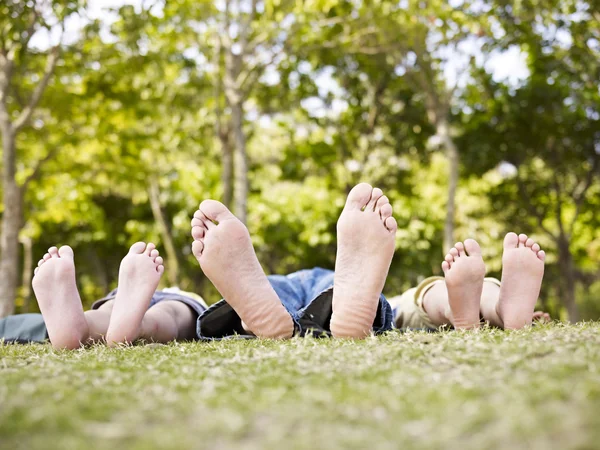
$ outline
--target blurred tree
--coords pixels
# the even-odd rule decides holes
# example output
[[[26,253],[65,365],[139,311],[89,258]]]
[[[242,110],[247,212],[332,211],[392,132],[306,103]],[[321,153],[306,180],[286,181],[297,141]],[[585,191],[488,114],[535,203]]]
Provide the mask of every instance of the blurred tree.
[[[221,143],[222,159],[223,199],[227,205],[233,201],[235,214],[243,223],[247,221],[249,182],[248,134],[244,126],[247,105],[260,79],[268,68],[284,55],[287,41],[292,34],[294,19],[291,13],[294,2],[288,1],[226,0],[220,4],[202,3],[185,1],[173,2],[168,7],[169,12],[187,23],[188,45],[194,43],[205,64],[202,70],[212,74],[215,100],[215,132]],[[226,100],[227,111],[223,110],[221,96]]]
[[[314,2],[317,11],[328,18],[328,26],[323,34],[318,38],[320,46],[336,48],[340,55],[357,54],[376,56],[385,61],[392,71],[403,76],[414,92],[423,98],[427,120],[434,130],[435,139],[445,151],[448,161],[448,183],[445,226],[444,231],[444,249],[454,245],[454,232],[456,213],[455,198],[459,180],[460,153],[455,143],[452,128],[452,105],[457,99],[455,95],[461,73],[468,70],[469,57],[465,68],[455,64],[450,69],[458,70],[453,84],[445,72],[451,64],[460,59],[463,43],[480,34],[483,18],[466,0],[458,8],[442,1],[428,2],[354,2],[337,1],[333,2]],[[380,96],[386,84],[376,85],[374,92]]]
[[[349,188],[363,180],[385,189],[400,226],[385,294],[395,295],[429,275],[440,273],[440,253],[457,238],[476,237],[482,244],[490,273],[501,273],[502,235],[510,229],[534,234],[549,251],[546,306],[559,309],[558,298],[567,305],[570,294],[587,303],[583,313],[596,315],[600,255],[598,158],[598,18],[587,2],[537,1],[529,5],[497,1],[451,2],[360,2],[321,0],[303,2],[148,0],[137,6],[124,5],[89,22],[62,52],[30,122],[17,133],[16,185],[21,188],[24,264],[13,264],[28,286],[32,262],[52,244],[68,243],[76,249],[79,287],[86,304],[116,285],[119,261],[134,240],[155,241],[165,253],[167,270],[163,283],[197,291],[213,302],[220,295],[206,283],[190,250],[189,219],[202,198],[220,198],[244,215],[259,257],[269,273],[283,273],[317,265],[332,268],[335,261],[335,225]],[[27,46],[25,66],[17,56],[6,107],[13,125],[22,110],[17,101],[30,98],[42,76],[49,50]],[[485,62],[516,49],[527,55],[528,72],[519,81],[498,79]],[[3,25],[17,27],[28,18],[26,14],[8,18]],[[3,4],[0,8],[32,8],[32,4]],[[17,298],[19,306],[28,294],[24,288]],[[559,254],[560,240],[569,242]]]
[[[590,238],[585,230],[600,226],[595,210],[594,197],[598,195],[600,171],[600,93],[597,88],[600,83],[600,15],[594,13],[585,2],[547,2],[531,5],[496,2],[494,15],[502,29],[502,37],[489,36],[488,49],[517,46],[527,53],[530,76],[518,88],[496,83],[484,72],[474,74],[480,82],[477,88],[473,87],[470,100],[474,112],[465,122],[465,134],[461,144],[474,157],[472,166],[485,170],[493,165],[508,161],[503,182],[490,193],[500,215],[507,223],[520,224],[527,229],[543,232],[558,257],[549,259],[557,265],[558,295],[566,308],[570,321],[576,321],[580,318],[576,300],[577,280],[582,278],[576,263]],[[582,234],[587,235],[582,243],[579,238]]]
[[[23,2],[9,1],[0,3],[0,131],[2,135],[3,163],[3,203],[4,207],[0,243],[0,317],[10,314],[14,311],[14,301],[18,284],[19,258],[19,232],[23,226],[23,202],[25,193],[31,181],[39,177],[43,165],[56,154],[58,146],[49,148],[47,154],[33,163],[33,169],[20,182],[17,178],[18,174],[18,165],[24,163],[19,156],[19,134],[31,121],[33,114],[41,99],[61,58],[62,36],[66,19],[80,10],[84,3],[80,1],[35,1]],[[33,37],[38,32],[49,34],[59,32],[58,43],[45,50],[36,49],[29,46]]]

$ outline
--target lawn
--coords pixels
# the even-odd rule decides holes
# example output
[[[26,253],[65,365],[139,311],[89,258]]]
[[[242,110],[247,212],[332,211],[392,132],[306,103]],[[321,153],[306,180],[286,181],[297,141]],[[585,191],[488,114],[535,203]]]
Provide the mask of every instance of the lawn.
[[[485,329],[476,332],[396,333],[359,342],[311,339],[296,339],[285,342],[255,340],[139,346],[111,349],[99,346],[70,352],[55,352],[47,345],[0,345],[0,449],[119,449],[186,448],[209,449],[425,449],[429,448],[494,449],[579,449],[600,448],[600,322],[572,326],[552,324],[516,332]]]

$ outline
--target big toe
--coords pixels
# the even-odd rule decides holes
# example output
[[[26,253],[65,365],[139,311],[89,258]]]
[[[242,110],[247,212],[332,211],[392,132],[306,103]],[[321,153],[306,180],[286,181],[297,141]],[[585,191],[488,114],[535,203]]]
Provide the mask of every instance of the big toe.
[[[130,248],[129,253],[139,254],[143,253],[146,248],[146,243],[142,242],[135,242]]]
[[[348,195],[346,203],[346,208],[357,209],[362,209],[370,202],[373,190],[372,186],[367,183],[360,183],[353,188]]]
[[[62,258],[74,260],[74,253],[71,247],[67,245],[60,247],[58,251],[59,256]]]
[[[482,254],[480,245],[474,240],[472,239],[468,239],[464,241],[464,246],[466,251],[469,256],[478,256]]]
[[[204,200],[200,205],[199,210],[209,219],[214,222],[219,222],[223,220],[236,217],[231,213],[227,207],[218,201],[209,199],[210,200]]]
[[[519,236],[515,233],[511,232],[506,235],[506,236],[504,240],[504,248],[508,249],[517,248],[519,243]]]

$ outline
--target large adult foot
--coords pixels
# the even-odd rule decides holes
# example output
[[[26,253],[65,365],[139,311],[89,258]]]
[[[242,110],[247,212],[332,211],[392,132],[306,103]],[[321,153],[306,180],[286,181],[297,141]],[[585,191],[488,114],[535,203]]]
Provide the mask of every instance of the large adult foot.
[[[32,283],[34,292],[44,319],[52,346],[56,349],[74,349],[80,347],[89,338],[89,329],[84,314],[76,283],[74,257],[73,250],[66,245],[58,249],[52,246],[38,263]]]
[[[248,230],[223,204],[214,200],[204,200],[191,221],[193,239],[192,250],[203,271],[223,297],[236,312],[246,326],[257,336],[265,338],[291,338],[294,328],[292,319],[269,282],[256,256]]]
[[[531,324],[535,305],[538,299],[544,272],[545,253],[536,242],[523,234],[518,236],[514,233],[509,233],[504,239],[503,269],[499,301],[497,307],[497,312],[505,329],[519,329]]]
[[[445,281],[448,292],[449,306],[446,316],[456,329],[465,329],[478,328],[480,321],[480,305],[486,268],[482,258],[480,245],[475,241],[469,238],[463,243],[459,242],[450,250],[442,264],[442,268],[445,275]]]
[[[121,343],[130,343],[136,340],[140,335],[142,321],[164,271],[163,261],[153,243],[136,242],[132,247],[121,263],[119,273],[118,289],[114,304],[106,337],[107,344],[112,346]]]
[[[392,208],[387,197],[377,188],[372,188],[369,184],[361,183],[353,188],[348,196],[346,204],[337,224],[337,250],[333,296],[333,313],[330,326],[333,337],[364,338],[370,334],[377,311],[380,295],[383,289],[395,248],[395,234],[398,226],[392,215]]]

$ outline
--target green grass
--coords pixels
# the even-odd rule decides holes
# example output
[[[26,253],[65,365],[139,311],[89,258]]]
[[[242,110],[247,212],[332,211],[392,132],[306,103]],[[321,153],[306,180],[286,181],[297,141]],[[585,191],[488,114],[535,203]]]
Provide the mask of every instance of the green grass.
[[[600,322],[569,326],[552,324],[517,332],[487,329],[470,333],[453,332],[393,334],[360,342],[307,339],[280,342],[260,340],[139,346],[111,350],[101,346],[70,352],[55,352],[48,346],[0,345],[0,448],[45,449],[189,448],[206,449],[394,449],[452,448],[471,449],[577,449],[600,448]]]

